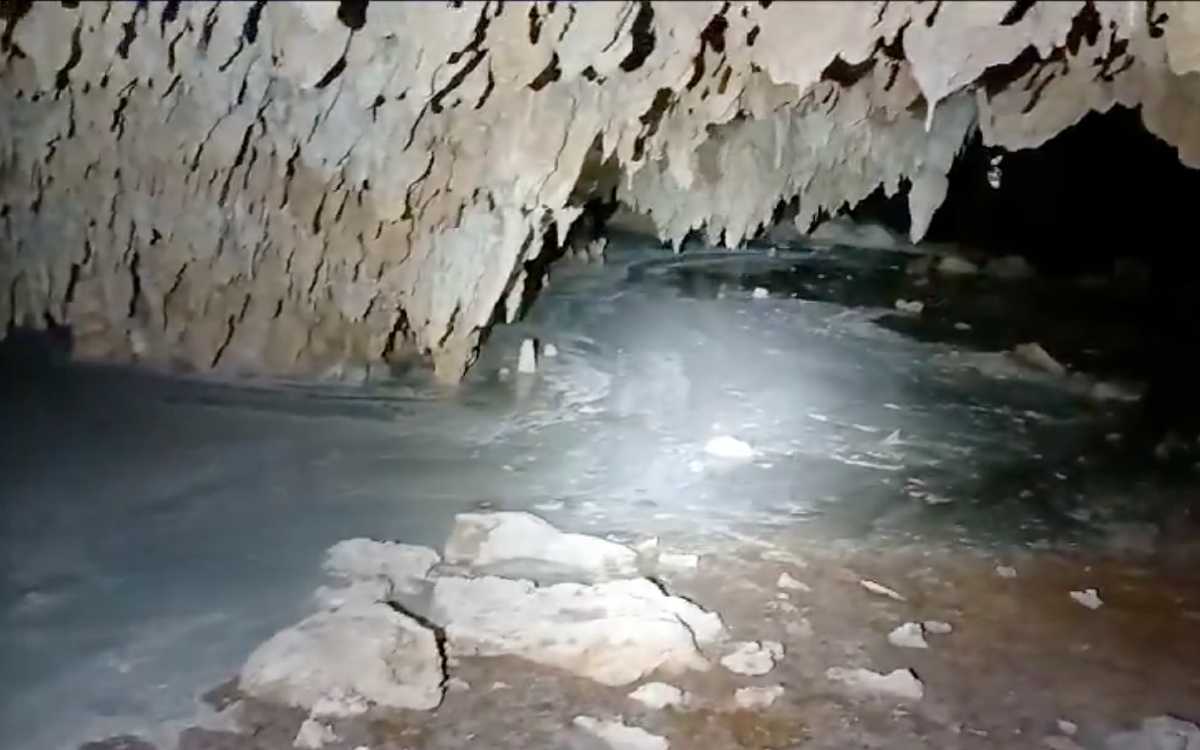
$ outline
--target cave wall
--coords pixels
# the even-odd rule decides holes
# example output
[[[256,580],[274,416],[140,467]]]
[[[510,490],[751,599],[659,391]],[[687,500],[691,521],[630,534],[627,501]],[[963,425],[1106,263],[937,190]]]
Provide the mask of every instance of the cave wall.
[[[621,199],[650,213],[662,237],[677,243],[695,227],[730,247],[753,235],[779,202],[799,197],[798,224],[862,199],[882,184],[890,194],[907,187],[914,239],[920,237],[945,196],[952,158],[977,128],[987,144],[1012,149],[1036,147],[1092,110],[1139,105],[1146,128],[1176,147],[1183,163],[1200,168],[1200,8],[1190,2],[920,2],[333,3],[329,2],[6,2],[0,56],[0,327],[69,325],[76,356],[176,368],[307,376],[347,375],[409,348],[429,354],[440,376],[455,380],[472,363],[481,334],[507,301],[521,298],[524,263],[540,252],[549,226],[561,238],[580,210],[568,201],[593,144],[622,170]]]

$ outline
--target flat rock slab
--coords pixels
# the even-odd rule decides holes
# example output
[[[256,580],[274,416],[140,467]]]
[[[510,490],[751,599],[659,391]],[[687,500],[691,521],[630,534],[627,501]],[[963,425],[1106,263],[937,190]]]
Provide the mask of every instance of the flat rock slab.
[[[592,585],[566,583],[540,587],[531,582],[493,577],[474,578],[444,577],[437,580],[433,595],[433,619],[444,626],[450,651],[456,656],[516,656],[540,664],[554,667],[612,686],[629,684],[659,668],[669,673],[708,669],[710,665],[696,645],[712,642],[724,636],[724,627],[718,615],[703,610],[684,599],[669,596],[647,579],[614,581]]]
[[[759,642],[751,641],[736,643],[733,651],[722,658],[720,663],[729,671],[739,674],[756,676],[766,674],[773,669],[777,661],[783,657],[784,650],[782,644],[774,641]]]
[[[257,698],[308,710],[313,716],[350,716],[362,713],[371,705],[401,709],[430,710],[442,703],[444,675],[441,656],[434,632],[386,604],[354,602],[336,610],[319,612],[274,635],[253,652],[241,670],[239,685],[242,691]]]
[[[479,572],[541,580],[567,580],[587,583],[638,576],[637,553],[627,546],[592,536],[563,532],[537,516],[522,512],[458,513],[453,529],[443,551],[447,563],[467,566]]]
[[[1143,720],[1140,730],[1114,734],[1107,739],[1105,746],[1105,750],[1200,750],[1200,727],[1193,723],[1169,716],[1160,716]]]

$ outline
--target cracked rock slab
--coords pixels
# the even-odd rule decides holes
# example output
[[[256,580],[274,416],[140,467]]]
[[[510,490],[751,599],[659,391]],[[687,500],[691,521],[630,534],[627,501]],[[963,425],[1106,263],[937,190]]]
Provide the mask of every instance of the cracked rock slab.
[[[922,700],[924,693],[923,685],[909,669],[897,669],[885,675],[863,668],[854,669],[835,667],[826,671],[826,679],[843,684],[850,693],[861,696],[887,697],[913,701]]]
[[[703,610],[681,598],[669,596],[647,579],[634,579],[587,585],[564,583],[540,587],[529,581],[490,577],[476,578],[442,577],[434,584],[433,619],[444,626],[450,652],[456,656],[516,656],[613,686],[630,684],[658,669],[671,673],[706,670],[711,666],[698,647],[724,636],[724,627],[718,615]]]
[[[573,725],[600,740],[611,750],[668,750],[669,744],[666,738],[652,734],[641,728],[629,726],[619,721],[601,720],[586,716],[577,716],[573,721]]]
[[[243,692],[260,699],[304,709],[315,717],[341,717],[361,714],[372,706],[400,709],[431,710],[442,702],[445,676],[435,632],[385,603],[352,603],[336,610],[319,612],[275,634],[252,653],[240,671],[239,686]]]
[[[782,644],[774,641],[750,641],[733,644],[735,649],[721,659],[721,664],[730,671],[739,674],[756,676],[766,674],[772,670],[778,660],[782,659],[784,652]]]

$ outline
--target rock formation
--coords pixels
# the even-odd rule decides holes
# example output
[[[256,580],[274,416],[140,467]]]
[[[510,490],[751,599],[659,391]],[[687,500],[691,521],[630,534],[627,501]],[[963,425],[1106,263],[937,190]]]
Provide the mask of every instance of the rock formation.
[[[349,376],[410,348],[428,354],[444,379],[462,376],[503,302],[521,299],[525,268],[551,238],[563,238],[580,209],[579,177],[598,162],[616,172],[621,202],[650,215],[661,237],[678,245],[692,228],[731,248],[757,232],[781,201],[797,200],[801,228],[882,186],[892,195],[906,188],[916,241],[947,193],[947,170],[966,138],[978,128],[987,144],[1013,149],[1036,147],[1092,110],[1139,105],[1146,128],[1176,146],[1184,164],[1200,168],[1200,6],[1190,2],[864,2],[860,3],[584,2],[319,3],[295,2],[34,3],[14,0],[0,10],[0,327],[69,325],[76,356],[218,372]]]

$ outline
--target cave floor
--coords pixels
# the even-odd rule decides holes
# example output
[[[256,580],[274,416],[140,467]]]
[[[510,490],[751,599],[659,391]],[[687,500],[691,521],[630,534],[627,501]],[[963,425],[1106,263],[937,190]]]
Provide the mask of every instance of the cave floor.
[[[721,614],[737,639],[780,639],[788,653],[767,677],[747,679],[719,669],[669,680],[700,698],[693,711],[650,711],[611,688],[507,659],[462,659],[454,674],[472,684],[433,711],[346,720],[331,748],[590,747],[570,726],[573,715],[616,717],[669,739],[673,748],[1039,747],[1065,718],[1080,725],[1074,742],[1095,747],[1109,732],[1161,713],[1200,719],[1200,552],[1193,467],[1159,464],[1138,432],[1135,406],[1089,398],[1087,382],[1023,369],[998,352],[1033,339],[1081,372],[1137,378],[1136,341],[1112,288],[1067,280],[1008,283],[977,278],[918,280],[904,273],[905,256],[875,251],[671,255],[633,240],[614,241],[604,266],[563,260],[525,321],[495,330],[465,384],[450,390],[408,371],[361,386],[238,385],[165,378],[108,368],[6,362],[0,416],[10,428],[0,455],[0,644],[0,748],[76,748],[82,741],[134,734],[165,748],[291,748],[301,714],[244,700],[225,711],[217,697],[255,644],[310,612],[324,550],[341,539],[362,536],[440,547],[456,513],[474,509],[530,510],[562,528],[634,543],[654,535],[668,548],[701,554],[698,569],[665,578],[665,586]],[[824,677],[828,667],[913,668],[926,687],[922,701],[906,702],[851,697]],[[949,621],[953,633],[928,636],[928,650],[898,649],[885,641],[888,631],[907,620]],[[735,687],[783,684],[784,695],[766,710],[735,710],[728,699]],[[527,335],[558,348],[533,377],[515,373],[518,344]],[[730,434],[754,446],[753,460],[732,462],[704,453],[707,439]],[[870,577],[905,594],[905,603],[869,594],[857,584]],[[1068,591],[1098,588],[1105,605],[1091,611],[1070,600]],[[894,312],[896,298],[925,300],[919,318]],[[781,592],[774,583],[785,571],[812,589]]]

